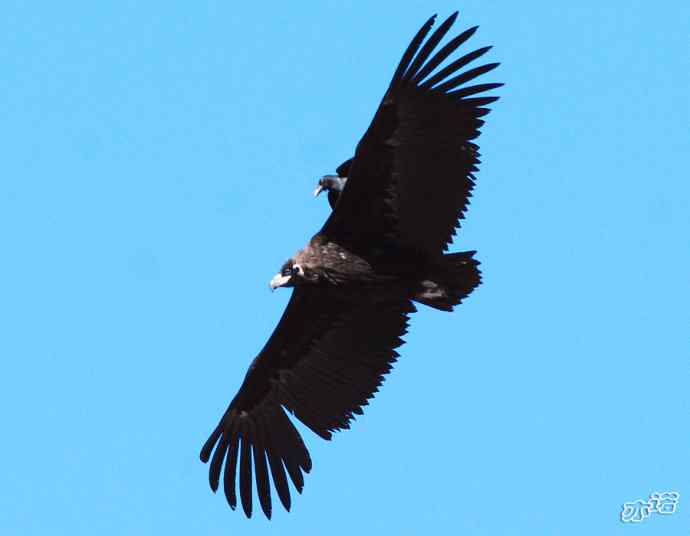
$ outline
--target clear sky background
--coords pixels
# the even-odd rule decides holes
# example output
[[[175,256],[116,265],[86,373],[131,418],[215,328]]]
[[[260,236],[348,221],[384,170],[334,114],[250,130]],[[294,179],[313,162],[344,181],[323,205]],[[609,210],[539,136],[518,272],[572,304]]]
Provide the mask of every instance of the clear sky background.
[[[9,535],[289,534],[690,535],[690,171],[690,3],[685,1],[567,2],[277,2],[272,6],[222,1],[174,2],[4,2],[0,11],[0,394],[0,534]],[[484,80],[506,82],[480,139],[483,162],[469,215],[453,249],[477,249],[486,282],[452,315],[423,308],[414,318],[400,361],[363,417],[328,443],[303,430],[315,464],[289,515],[277,505],[270,523],[259,513],[251,521],[210,492],[198,451],[241,382],[247,366],[272,331],[290,291],[268,292],[268,282],[283,262],[318,229],[329,211],[325,200],[310,197],[317,179],[352,155],[408,42],[430,14],[446,15],[460,9],[458,29],[482,26],[463,51],[495,44],[487,59],[503,65]],[[623,502],[647,498],[654,491],[677,491],[682,495],[675,515],[654,515],[636,527],[619,522]]]

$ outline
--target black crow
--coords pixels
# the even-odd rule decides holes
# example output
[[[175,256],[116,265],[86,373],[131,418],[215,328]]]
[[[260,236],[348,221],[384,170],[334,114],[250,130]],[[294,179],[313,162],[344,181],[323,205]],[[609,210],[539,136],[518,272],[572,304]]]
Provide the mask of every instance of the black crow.
[[[473,251],[445,254],[467,206],[479,160],[475,140],[495,97],[476,95],[500,87],[497,83],[463,85],[498,66],[492,63],[460,72],[462,68],[488,51],[490,47],[478,49],[437,68],[477,30],[475,26],[456,36],[432,54],[457,18],[455,12],[426,39],[436,16],[425,22],[406,50],[368,130],[358,144],[354,156],[337,175],[348,179],[327,222],[305,247],[286,262],[270,284],[272,288],[294,287],[290,300],[273,334],[251,365],[236,396],[201,450],[201,460],[210,463],[209,480],[214,492],[222,481],[226,498],[233,510],[237,506],[236,482],[239,478],[239,496],[246,516],[252,513],[252,474],[262,510],[270,519],[272,508],[269,474],[281,503],[289,510],[291,501],[288,479],[300,493],[304,475],[313,465],[301,437],[285,411],[293,414],[321,438],[330,439],[333,431],[349,428],[350,422],[372,398],[398,355],[394,349],[401,345],[415,301],[449,312],[481,282]]]
[[[347,175],[352,159],[349,159],[338,167],[336,171],[337,175],[324,175],[318,182],[317,187],[314,192],[314,196],[318,196],[323,191],[328,191],[327,195],[330,206],[334,209],[340,194],[343,190],[347,181]]]

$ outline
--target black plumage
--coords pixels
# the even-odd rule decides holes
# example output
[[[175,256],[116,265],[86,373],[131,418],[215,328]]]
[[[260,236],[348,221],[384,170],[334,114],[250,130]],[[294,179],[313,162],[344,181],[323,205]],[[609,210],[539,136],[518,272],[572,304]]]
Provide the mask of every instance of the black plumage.
[[[331,204],[335,208],[322,228],[303,249],[287,261],[271,282],[271,287],[294,287],[291,299],[273,334],[250,366],[241,387],[201,451],[201,460],[210,462],[209,481],[214,492],[222,479],[226,497],[233,510],[237,506],[236,483],[239,477],[240,500],[247,517],[252,513],[252,478],[254,474],[260,506],[268,518],[272,510],[269,474],[283,507],[291,509],[289,480],[300,493],[312,463],[307,449],[285,411],[289,411],[320,437],[330,440],[332,432],[346,428],[374,394],[394,362],[416,302],[449,312],[481,282],[473,251],[444,254],[467,207],[479,161],[475,140],[493,97],[475,97],[502,84],[462,85],[495,68],[495,63],[460,72],[462,68],[486,52],[488,47],[465,55],[436,70],[477,28],[466,30],[433,53],[458,16],[455,12],[426,39],[436,17],[427,20],[407,48],[372,122],[352,157],[338,168],[338,178],[345,178]]]
[[[347,181],[347,177],[338,175],[324,175],[318,182],[317,187],[313,195],[318,196],[323,191],[327,192],[328,201],[332,209],[334,209],[341,192],[343,191]]]
[[[317,196],[323,191],[327,191],[327,196],[330,206],[334,209],[341,192],[343,191],[346,183],[350,168],[353,159],[351,158],[341,164],[336,170],[336,175],[324,175],[318,182],[314,195]]]

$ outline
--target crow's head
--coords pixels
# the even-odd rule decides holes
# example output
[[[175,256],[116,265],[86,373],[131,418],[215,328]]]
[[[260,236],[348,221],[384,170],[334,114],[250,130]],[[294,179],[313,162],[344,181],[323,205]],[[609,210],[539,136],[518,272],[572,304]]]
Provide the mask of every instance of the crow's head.
[[[343,189],[347,180],[347,177],[341,177],[337,175],[324,175],[318,182],[317,188],[315,190],[313,195],[318,196],[322,191],[326,191],[330,194],[332,193],[339,194]]]
[[[286,261],[281,268],[280,272],[273,277],[269,284],[272,290],[281,287],[292,287],[300,285],[316,283],[319,279],[319,274],[310,267],[299,263],[293,258]]]

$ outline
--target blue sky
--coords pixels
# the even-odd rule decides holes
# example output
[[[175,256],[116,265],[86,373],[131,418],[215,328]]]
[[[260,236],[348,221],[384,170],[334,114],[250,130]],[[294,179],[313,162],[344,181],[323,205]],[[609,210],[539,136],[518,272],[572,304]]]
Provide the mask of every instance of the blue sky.
[[[302,2],[260,7],[226,2],[90,2],[30,3],[5,0],[0,16],[0,248],[0,326],[2,441],[0,445],[0,533],[29,535],[268,534],[471,534],[475,535],[688,534],[690,530],[689,394],[690,210],[689,162],[690,4],[678,1],[644,2]],[[506,82],[480,140],[483,159],[476,193],[455,249],[477,249],[486,282],[452,316],[424,308],[415,316],[398,364],[363,418],[328,444],[302,428],[315,466],[290,514],[276,508],[271,523],[259,515],[249,521],[210,491],[197,453],[281,314],[290,292],[269,293],[267,283],[279,266],[317,230],[329,211],[324,200],[310,198],[316,180],[352,154],[411,36],[431,13],[448,14],[460,9],[459,28],[482,26],[465,50],[495,44],[487,59],[503,63],[488,79]],[[653,515],[635,527],[619,521],[623,502],[647,498],[655,490],[681,493],[675,515]]]

